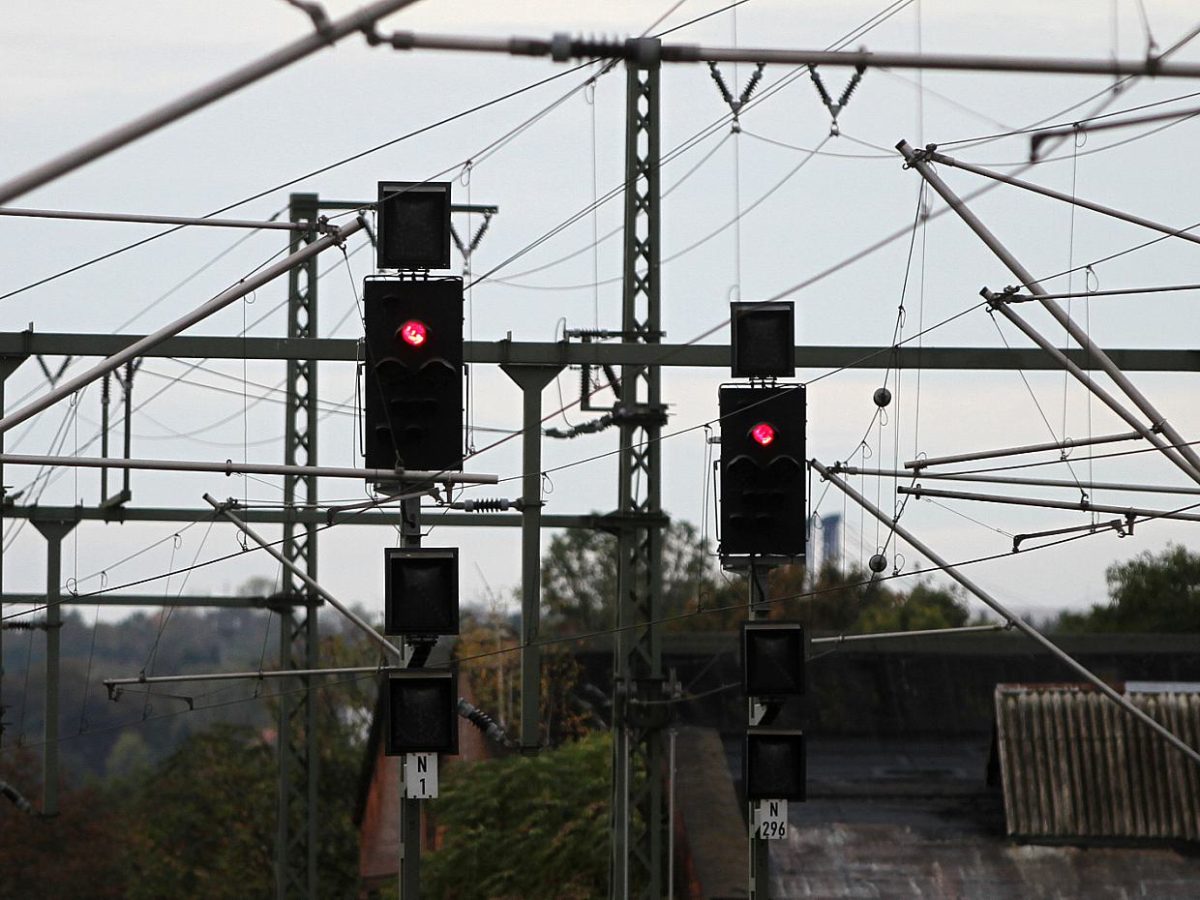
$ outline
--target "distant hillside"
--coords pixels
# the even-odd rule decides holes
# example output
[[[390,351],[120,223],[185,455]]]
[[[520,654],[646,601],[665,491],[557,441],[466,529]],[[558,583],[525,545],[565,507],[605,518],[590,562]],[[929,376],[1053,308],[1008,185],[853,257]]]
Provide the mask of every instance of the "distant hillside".
[[[158,612],[135,614],[117,623],[92,625],[92,610],[72,611],[65,616],[62,629],[61,704],[60,727],[63,776],[76,784],[157,762],[181,744],[185,738],[219,721],[261,728],[273,728],[273,714],[268,701],[235,702],[277,689],[259,690],[254,681],[185,683],[157,686],[152,692],[135,685],[124,690],[117,703],[110,701],[101,679],[111,677],[176,674],[277,668],[279,653],[279,616],[265,610],[223,609],[201,612],[178,610],[163,618]],[[4,631],[3,746],[39,746],[43,736],[45,673],[45,635],[43,631]],[[332,616],[321,616],[322,631],[339,626]],[[199,707],[215,706],[188,712],[189,697]]]

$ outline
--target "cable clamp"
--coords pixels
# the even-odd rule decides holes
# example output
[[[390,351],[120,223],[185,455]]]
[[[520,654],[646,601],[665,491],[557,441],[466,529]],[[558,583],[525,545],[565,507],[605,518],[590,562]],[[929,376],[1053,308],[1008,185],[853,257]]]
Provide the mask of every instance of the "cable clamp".
[[[336,41],[336,37],[327,13],[321,5],[310,0],[284,0],[286,2],[307,14],[312,22],[315,30],[331,47]],[[374,28],[373,21],[370,27]]]

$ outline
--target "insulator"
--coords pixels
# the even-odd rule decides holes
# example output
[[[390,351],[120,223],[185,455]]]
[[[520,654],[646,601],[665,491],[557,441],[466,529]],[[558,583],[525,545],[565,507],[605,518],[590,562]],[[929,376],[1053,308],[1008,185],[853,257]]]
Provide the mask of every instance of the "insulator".
[[[874,573],[882,573],[887,568],[888,562],[887,558],[884,554],[876,553],[870,557],[868,564],[869,569]]]
[[[765,63],[758,63],[756,68],[741,95],[739,104],[743,105],[747,103],[755,91],[762,77],[765,66]]]
[[[471,704],[464,698],[459,697],[457,708],[459,715],[467,719],[490,739],[506,746],[512,746],[513,743],[501,727],[486,713]]]
[[[450,504],[452,508],[459,509],[469,512],[498,512],[507,510],[511,508],[511,501],[505,498],[468,499],[459,503]]]
[[[815,86],[824,104],[828,107],[832,105],[832,99],[828,93],[815,67],[810,67],[810,73],[811,79]]]
[[[842,95],[839,101],[839,106],[844,107],[856,89],[858,85],[862,80],[863,68],[859,68],[852,77]]]
[[[873,395],[873,400],[877,407],[882,408],[887,407],[890,403],[892,399],[892,393],[888,388],[884,387],[877,388]]]

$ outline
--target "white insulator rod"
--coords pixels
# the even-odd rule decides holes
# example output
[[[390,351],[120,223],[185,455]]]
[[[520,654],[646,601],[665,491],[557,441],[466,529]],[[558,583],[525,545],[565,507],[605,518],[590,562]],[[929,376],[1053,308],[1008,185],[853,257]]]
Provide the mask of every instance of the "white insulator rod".
[[[378,483],[384,482],[415,483],[423,482],[448,483],[497,484],[498,475],[431,470],[377,469],[364,469],[341,467],[245,463],[228,460],[221,462],[185,460],[106,458],[102,457],[76,457],[0,454],[0,464],[10,465],[48,466],[218,473],[228,475],[245,474],[363,479]]]
[[[1200,521],[1200,514],[1181,511],[1161,510],[1106,504],[1098,504],[1086,499],[1075,501],[1060,501],[1045,499],[942,490],[919,485],[912,487],[900,485],[896,491],[903,495],[911,495],[917,498],[926,497],[941,499],[969,500],[1002,504],[1088,512],[1096,512],[1119,515],[1129,518],[1145,517],[1155,519],[1167,519],[1187,521]]]
[[[352,34],[372,25],[379,19],[412,4],[417,0],[379,0],[338,20],[326,23],[314,32],[175,100],[0,185],[0,206],[22,195],[247,86]]]
[[[70,220],[172,225],[237,228],[261,230],[281,230],[305,232],[313,228],[314,224],[308,221],[290,222],[194,217],[132,214],[3,207],[0,211],[0,216]]]
[[[403,652],[374,629],[371,625],[342,603],[292,561],[287,559],[264,539],[250,526],[237,517],[224,505],[205,493],[203,499],[256,543],[266,552],[325,600],[370,638],[399,661],[403,662]]]
[[[929,466],[964,462],[1048,451],[1069,449],[1077,447],[1142,439],[1142,435],[1137,431],[1131,432],[1077,439],[1066,439],[1059,441],[967,453],[949,456],[924,458],[904,462],[905,469],[920,471]]]
[[[230,672],[158,676],[136,676],[104,679],[103,683],[108,688],[139,684],[158,684],[247,679],[260,680],[267,679],[329,675],[385,674],[400,668],[392,666],[373,666],[369,667],[340,667],[328,668]]]
[[[927,636],[999,631],[1010,629],[1011,625],[1003,623],[993,623],[982,625],[952,627],[906,631],[872,633],[860,634],[844,634],[832,636],[815,637],[810,639],[810,644],[839,644],[855,642]]]
[[[82,374],[59,383],[53,390],[0,419],[0,435],[131,360],[143,355],[146,351],[201,321],[325,250],[343,243],[346,238],[364,227],[364,219],[360,216],[353,221],[235,284],[195,309],[155,332],[141,338],[117,353],[106,358]]]
[[[1200,495],[1200,487],[1180,487],[1131,483],[1080,481],[1065,479],[1034,478],[997,475],[944,472],[922,472],[918,475],[922,479],[1014,485],[1070,488],[1075,490],[1170,494],[1175,495]],[[834,467],[835,473],[856,476],[874,476],[886,478],[910,479],[918,476],[908,471],[858,467],[845,464]]]
[[[896,521],[878,508],[817,460],[813,459],[809,464],[821,475],[917,551],[974,595],[1015,628],[1021,631],[1093,685],[1127,714],[1165,739],[1196,763],[1200,765],[1200,753],[1115,690],[1106,682],[1049,639],[1032,625],[1023,620]]]

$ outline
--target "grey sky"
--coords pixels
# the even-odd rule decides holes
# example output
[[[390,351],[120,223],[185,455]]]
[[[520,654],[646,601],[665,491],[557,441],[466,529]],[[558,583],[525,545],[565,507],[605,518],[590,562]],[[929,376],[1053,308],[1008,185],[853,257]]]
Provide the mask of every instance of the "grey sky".
[[[786,180],[804,153],[826,139],[830,120],[805,76],[745,112],[740,137],[721,130],[663,168],[664,201],[663,254],[668,258],[706,236],[769,192],[740,222],[740,266],[732,227],[663,267],[664,322],[670,342],[690,340],[727,316],[727,300],[782,293],[913,219],[920,181],[889,149],[901,138],[942,143],[946,152],[986,164],[1012,167],[1026,160],[1029,140],[1021,135],[966,148],[953,142],[1027,126],[1105,89],[1106,78],[869,71],[841,120],[842,134]],[[399,53],[353,38],[14,203],[20,206],[200,215],[562,70],[552,62],[444,53]],[[307,19],[285,3],[81,3],[50,1],[10,9],[0,27],[0,177],[9,177],[306,32]],[[379,179],[425,179],[449,167],[457,199],[502,207],[473,264],[485,273],[588,203],[622,180],[624,76],[620,68],[572,96],[496,153],[479,154],[489,143],[585,81],[584,71],[237,208],[231,215],[265,218],[286,206],[289,189],[367,200]],[[159,326],[229,284],[281,248],[280,234],[255,235],[150,310],[147,306],[244,235],[191,228],[2,302],[4,330],[139,332]],[[1017,373],[923,373],[905,372],[887,426],[870,434],[870,464],[1008,445],[1126,430],[1059,373],[1027,376],[1042,413]],[[917,0],[852,45],[876,49],[1098,57],[1141,57],[1147,37],[1135,2],[994,3]],[[550,340],[562,327],[619,326],[619,236],[542,270],[620,225],[619,197],[473,289],[468,326],[476,339]],[[259,402],[243,414],[243,377],[249,401],[283,379],[283,365],[231,361],[197,370],[156,398],[135,421],[134,455],[280,461],[284,414],[278,402]],[[1150,134],[1154,126],[1067,141],[1027,178],[1181,227],[1200,219],[1191,169],[1197,124],[1187,122]],[[1019,609],[1076,606],[1103,598],[1106,564],[1189,536],[1186,525],[1149,523],[1130,539],[1103,536],[977,566],[974,576]],[[1051,275],[1149,240],[1150,233],[1002,187],[978,201],[976,210],[1037,276]],[[798,303],[798,342],[876,345],[892,340],[910,243],[906,239],[790,297]],[[475,34],[637,34],[673,3],[472,3],[425,0],[384,27]],[[1002,288],[1014,279],[956,219],[944,215],[917,236],[906,296],[905,336],[977,303],[979,287]],[[884,3],[752,2],[671,35],[670,40],[749,46],[824,48],[888,6]],[[198,526],[117,568],[112,563],[171,533],[169,526],[89,525],[68,541],[67,572],[80,578],[105,569],[110,585],[236,549],[231,528]],[[0,219],[0,295],[155,231],[149,226]],[[905,523],[952,560],[1003,552],[1015,533],[1083,523],[1082,514],[947,503],[979,524],[931,503],[913,503]],[[1195,347],[1198,327],[1193,293],[1076,302],[1071,309],[1102,347]],[[827,462],[852,456],[872,414],[871,394],[884,373],[857,372],[826,377],[810,388],[810,452]],[[335,594],[377,606],[387,532],[339,527],[322,536],[322,580]],[[675,66],[663,72],[663,150],[674,148],[724,113],[705,66]],[[518,578],[517,533],[440,530],[427,543],[462,543],[465,597],[506,592]],[[1196,281],[1193,245],[1169,240],[1095,267],[1101,288]],[[139,473],[133,477],[136,505],[199,505],[202,492],[279,502],[275,482]],[[60,453],[94,455],[99,390],[83,395],[75,418],[65,403],[7,436],[12,452],[45,453],[64,420]],[[666,443],[664,504],[672,516],[704,520],[704,432],[694,431]],[[547,512],[609,510],[615,502],[615,457],[552,473]],[[321,334],[357,335],[354,288],[371,269],[369,252],[340,266],[328,255],[321,287]],[[673,431],[713,418],[722,373],[670,370],[663,376]],[[473,370],[475,425],[510,429],[519,425],[519,392],[494,368]],[[1134,376],[1186,436],[1199,425],[1189,376]],[[8,590],[38,590],[43,578],[41,540],[28,527],[13,539],[5,570]],[[234,335],[285,299],[282,281],[211,319],[198,332]],[[322,463],[358,465],[350,407],[330,408],[320,435]],[[927,345],[1001,346],[1002,337],[986,313],[978,310],[927,336]],[[1168,463],[1145,455],[1094,464],[1095,479],[1182,484]],[[1163,48],[1195,26],[1193,4],[1146,1],[1151,36]],[[196,570],[187,592],[229,590],[251,574],[275,574],[263,557]],[[1143,79],[1111,101],[1116,111],[1200,91],[1191,81]],[[97,502],[98,475],[65,471],[38,495],[47,503]],[[545,446],[547,466],[559,466],[614,449],[614,433]],[[323,400],[354,404],[351,367],[327,364],[320,375]],[[869,557],[882,535],[847,507],[849,560]],[[181,363],[150,361],[136,384],[140,402],[186,370]],[[506,477],[519,473],[519,443],[513,440],[470,464]],[[31,362],[8,382],[9,405],[45,387]],[[689,0],[659,27],[668,28],[723,5]],[[326,483],[325,497],[361,497],[361,485]],[[1099,495],[1095,500],[1167,507],[1173,501]],[[250,333],[280,334],[285,320],[276,312]],[[867,483],[866,492],[891,507],[892,485]],[[850,72],[825,69],[830,92],[839,92]],[[20,489],[35,472],[9,468],[5,478]],[[1047,283],[1053,289],[1085,286],[1079,273]],[[949,171],[951,186],[968,192],[978,180]],[[725,67],[726,80],[743,84],[751,67]],[[576,399],[577,378],[561,379],[563,400]],[[761,93],[789,72],[768,66]],[[1050,119],[1070,124],[1095,102]],[[561,405],[553,385],[544,396],[547,411]],[[178,592],[183,578],[144,589]],[[819,512],[843,511],[834,491]],[[1002,336],[1016,347],[1028,343],[1007,327]],[[1176,58],[1200,59],[1200,40]],[[334,15],[360,4],[326,3]],[[1060,466],[1029,473],[1066,477]],[[480,430],[478,448],[500,436]],[[1049,317],[1030,314],[1049,333]]]

